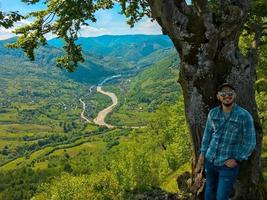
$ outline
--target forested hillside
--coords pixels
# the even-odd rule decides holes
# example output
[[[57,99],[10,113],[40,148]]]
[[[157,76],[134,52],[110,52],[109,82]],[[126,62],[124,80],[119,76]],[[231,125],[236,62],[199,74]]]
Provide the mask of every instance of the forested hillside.
[[[150,113],[154,112],[162,103],[170,104],[174,104],[177,100],[181,93],[181,89],[177,82],[178,75],[179,71],[179,61],[177,58],[177,53],[172,49],[162,51],[158,52],[158,51],[143,60],[156,60],[155,56],[162,57],[158,62],[156,62],[151,66],[143,71],[139,73],[135,77],[129,78],[122,80],[117,84],[111,86],[103,87],[114,92],[119,95],[119,105],[116,107],[114,112],[108,117],[107,121],[112,124],[123,125],[142,125],[147,124],[148,117]]]

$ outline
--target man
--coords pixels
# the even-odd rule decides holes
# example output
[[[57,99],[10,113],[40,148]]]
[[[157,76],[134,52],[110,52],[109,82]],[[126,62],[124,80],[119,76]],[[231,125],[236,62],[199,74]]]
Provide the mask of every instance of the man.
[[[217,98],[221,103],[221,105],[210,110],[205,128],[200,151],[201,152],[198,161],[198,165],[205,163],[206,184],[205,189],[205,200],[228,200],[239,171],[239,165],[243,160],[247,160],[255,147],[256,143],[256,136],[252,117],[249,112],[239,106],[235,102],[236,94],[235,89],[231,84],[225,83],[218,87]]]

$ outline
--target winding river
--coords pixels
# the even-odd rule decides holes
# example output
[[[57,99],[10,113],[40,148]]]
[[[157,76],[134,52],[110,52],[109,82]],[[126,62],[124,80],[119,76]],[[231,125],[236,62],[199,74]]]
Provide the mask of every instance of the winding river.
[[[106,108],[100,111],[97,116],[93,121],[96,124],[101,126],[105,126],[109,128],[113,128],[115,126],[105,123],[105,119],[108,113],[110,113],[117,104],[118,102],[117,96],[113,93],[111,92],[107,92],[102,90],[102,85],[107,82],[111,80],[122,76],[119,74],[107,78],[102,81],[102,82],[98,84],[97,89],[96,87],[97,92],[101,93],[108,96],[112,99],[112,104]],[[83,107],[82,113],[80,115],[81,119],[82,119],[89,123],[92,123],[89,119],[84,116],[84,114],[86,107],[85,103],[83,102],[81,98],[78,100],[82,103]],[[92,91],[95,86],[91,86],[89,90],[89,93],[84,96],[86,96],[90,95]]]
[[[97,90],[97,91],[105,95],[109,96],[112,100],[112,104],[98,113],[97,117],[93,120],[95,124],[96,124],[108,127],[108,128],[112,128],[115,127],[109,124],[105,123],[105,119],[108,113],[110,113],[117,104],[118,102],[117,97],[114,93],[108,92],[103,91],[100,85],[99,87],[98,85]]]
[[[96,89],[97,91],[98,92],[108,96],[112,99],[112,104],[99,112],[97,116],[93,121],[93,124],[94,123],[101,126],[105,126],[108,128],[120,127],[123,128],[131,128],[135,129],[140,128],[145,128],[142,126],[134,126],[130,127],[126,126],[114,126],[105,122],[105,119],[108,114],[108,113],[112,112],[113,108],[118,104],[118,100],[116,95],[114,93],[105,91],[102,90],[102,85],[108,81],[122,76],[120,73],[119,75],[115,75],[107,78],[105,79],[99,84],[98,85]],[[92,123],[89,119],[84,116],[85,108],[86,106],[82,99],[79,99],[80,101],[83,105],[83,110],[81,114],[81,118],[87,122],[90,123]],[[95,86],[91,86],[89,90],[89,93],[84,96],[86,96],[90,95]]]

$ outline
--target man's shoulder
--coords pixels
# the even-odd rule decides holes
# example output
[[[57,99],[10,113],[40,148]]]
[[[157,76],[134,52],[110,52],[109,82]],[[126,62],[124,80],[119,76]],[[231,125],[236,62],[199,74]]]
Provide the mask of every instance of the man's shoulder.
[[[214,115],[218,113],[220,110],[221,106],[217,106],[215,107],[211,109],[210,109],[209,113],[210,115]]]
[[[220,110],[221,106],[218,106],[214,107],[211,109],[210,108],[210,112],[216,112]]]
[[[236,110],[238,114],[239,115],[243,117],[245,117],[252,118],[251,114],[248,112],[250,111],[248,111],[244,108],[236,104],[236,107],[235,105],[236,109],[235,107]]]

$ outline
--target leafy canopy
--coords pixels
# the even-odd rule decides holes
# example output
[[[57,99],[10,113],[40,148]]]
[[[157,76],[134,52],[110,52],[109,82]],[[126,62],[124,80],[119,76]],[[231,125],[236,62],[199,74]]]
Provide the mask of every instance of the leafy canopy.
[[[21,15],[17,12],[12,12],[8,13],[1,11],[0,12],[0,27],[3,26],[5,28],[9,28],[13,26],[14,22],[20,21],[23,17],[22,15]]]
[[[103,9],[111,9],[117,2],[121,7],[121,14],[125,15],[127,19],[127,23],[132,27],[139,20],[144,16],[152,17],[152,11],[150,5],[155,1],[149,0],[20,0],[23,2],[29,4],[41,3],[46,5],[46,9],[29,13],[25,18],[34,18],[33,22],[27,25],[17,28],[14,32],[21,37],[19,37],[16,43],[10,44],[9,47],[18,48],[22,48],[28,57],[32,60],[34,60],[34,49],[38,47],[39,44],[44,45],[47,43],[45,36],[46,34],[51,33],[61,38],[65,41],[64,49],[65,55],[57,59],[58,67],[65,67],[70,71],[74,71],[78,63],[84,61],[81,46],[76,44],[75,43],[82,25],[89,25],[97,20],[95,16],[96,11]],[[266,18],[267,2],[266,0],[253,0],[250,13],[247,24],[250,25],[250,31],[248,27],[248,35],[255,31],[254,26],[257,25],[259,20],[261,28],[266,29],[266,21],[261,19]],[[201,1],[199,0],[192,0],[189,6],[197,8],[207,7],[212,13],[219,14],[220,10],[218,7],[221,6],[222,1],[214,0]],[[4,16],[9,16],[10,20],[2,16],[0,12],[0,25],[7,27],[12,26],[12,21],[16,21],[20,19],[20,16],[16,13],[5,14]],[[177,1],[178,4],[186,1]]]

